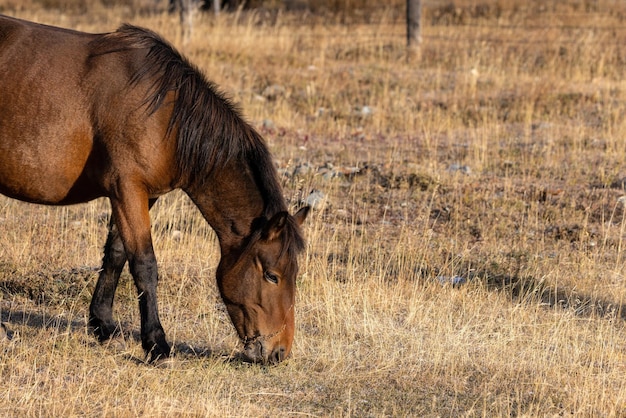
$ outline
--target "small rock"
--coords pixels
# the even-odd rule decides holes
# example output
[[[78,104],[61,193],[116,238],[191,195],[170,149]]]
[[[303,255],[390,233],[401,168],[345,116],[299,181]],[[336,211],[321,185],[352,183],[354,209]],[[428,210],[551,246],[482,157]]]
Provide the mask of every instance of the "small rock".
[[[270,130],[275,129],[275,125],[273,121],[270,119],[264,119],[262,123],[263,128],[267,130]]]
[[[370,106],[365,105],[365,106],[353,108],[353,115],[360,118],[367,118],[373,115],[374,111],[374,108]]]
[[[338,176],[340,174],[334,170],[324,169],[320,171],[319,174],[322,174],[322,178],[325,180],[330,180]]]
[[[443,285],[449,284],[453,286],[454,287],[460,286],[466,283],[467,283],[467,279],[461,276],[437,276],[437,280]]]
[[[467,175],[471,174],[471,169],[469,166],[465,165],[455,164],[451,164],[448,168],[449,173],[450,172],[457,172],[457,171]]]
[[[293,176],[305,176],[313,172],[313,168],[309,163],[305,162],[305,163],[300,164],[295,167],[293,172]]]
[[[361,116],[366,117],[372,115],[374,112],[373,108],[369,106],[363,106],[360,111],[361,115]]]
[[[305,202],[305,204],[311,207],[312,209],[317,210],[321,208],[324,204],[326,199],[326,196],[320,191],[315,189],[311,191],[311,193],[306,197]]]
[[[354,166],[356,167],[343,167],[339,169],[340,173],[347,177],[352,177],[356,175],[361,173],[361,168]]]
[[[182,232],[179,230],[173,230],[171,234],[171,238],[176,241],[180,241],[182,238]]]

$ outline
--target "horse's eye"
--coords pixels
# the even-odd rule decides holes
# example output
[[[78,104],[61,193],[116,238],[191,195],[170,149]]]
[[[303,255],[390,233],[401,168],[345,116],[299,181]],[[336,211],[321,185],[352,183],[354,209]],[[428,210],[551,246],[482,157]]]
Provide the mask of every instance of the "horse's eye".
[[[269,282],[276,284],[278,284],[278,276],[268,271],[265,271],[264,274],[264,278]]]

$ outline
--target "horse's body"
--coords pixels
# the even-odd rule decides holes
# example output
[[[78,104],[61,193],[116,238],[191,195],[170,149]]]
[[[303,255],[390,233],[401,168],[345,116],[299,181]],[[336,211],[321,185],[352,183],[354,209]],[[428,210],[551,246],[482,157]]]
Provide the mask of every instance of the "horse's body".
[[[153,359],[171,354],[158,317],[156,298],[157,271],[150,230],[149,208],[159,196],[181,187],[191,198],[218,236],[222,257],[216,273],[218,287],[248,357],[255,361],[280,361],[288,355],[293,341],[296,256],[304,244],[299,229],[309,208],[289,216],[269,153],[260,136],[193,66],[154,33],[127,25],[110,34],[87,34],[0,16],[0,193],[28,202],[55,205],[80,203],[105,196],[111,200],[112,214],[102,267],[90,308],[90,324],[100,339],[107,339],[116,331],[112,315],[113,298],[121,271],[127,260],[139,293],[142,345]]]

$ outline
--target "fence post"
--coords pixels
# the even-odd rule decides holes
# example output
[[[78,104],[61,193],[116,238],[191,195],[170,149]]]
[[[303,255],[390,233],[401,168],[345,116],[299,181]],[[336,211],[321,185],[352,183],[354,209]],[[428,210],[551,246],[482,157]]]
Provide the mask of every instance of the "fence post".
[[[407,25],[407,47],[410,49],[414,49],[419,48],[422,40],[421,35],[421,20],[422,0],[407,0],[407,19],[406,17]]]
[[[180,0],[180,21],[183,41],[183,45],[187,44],[191,38],[192,33],[193,29],[193,19],[196,6],[197,6],[195,0]]]

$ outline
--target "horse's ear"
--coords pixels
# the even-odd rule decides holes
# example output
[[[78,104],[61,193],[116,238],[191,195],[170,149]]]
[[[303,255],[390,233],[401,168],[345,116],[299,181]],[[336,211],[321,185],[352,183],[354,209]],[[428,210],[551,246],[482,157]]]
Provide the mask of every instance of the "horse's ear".
[[[305,206],[300,209],[293,215],[294,219],[299,226],[301,226],[304,222],[308,215],[310,211],[310,206]]]
[[[289,216],[288,212],[282,211],[273,216],[264,227],[262,236],[264,240],[271,241],[279,237],[287,222]],[[310,206],[304,206],[292,216],[298,225],[302,225],[310,210]]]
[[[264,228],[262,237],[267,241],[271,241],[279,237],[282,231],[286,224],[289,214],[284,211],[278,213],[271,218],[267,223]]]

